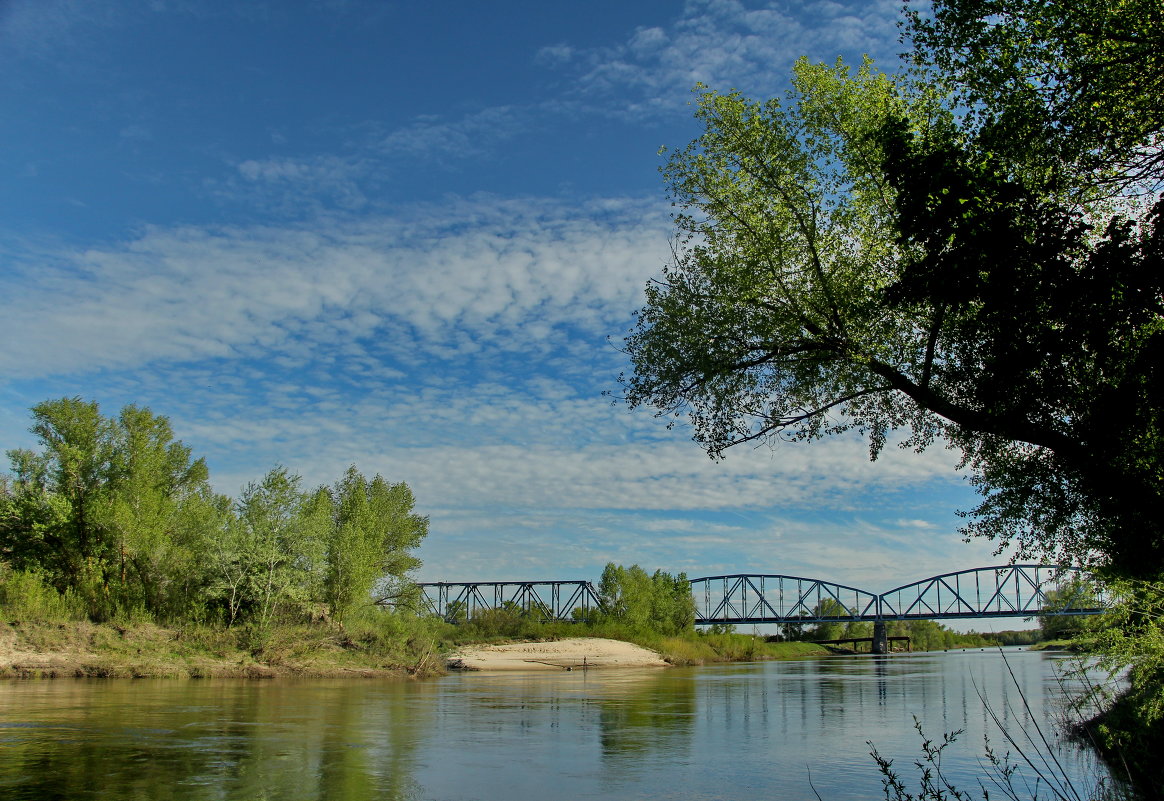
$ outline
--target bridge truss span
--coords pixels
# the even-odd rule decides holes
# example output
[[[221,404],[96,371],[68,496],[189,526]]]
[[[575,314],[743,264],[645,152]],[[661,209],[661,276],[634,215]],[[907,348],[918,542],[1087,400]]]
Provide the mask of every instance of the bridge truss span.
[[[597,592],[590,581],[552,580],[548,581],[440,582],[417,583],[421,593],[421,606],[426,611],[452,622],[471,620],[490,609],[506,609],[541,620],[574,620],[574,612],[578,609],[584,618],[600,607]]]
[[[931,577],[879,594],[825,580],[777,574],[740,574],[709,576],[689,580],[697,625],[734,624],[813,624],[839,622],[872,621],[883,631],[886,620],[1022,617],[1100,614],[1110,605],[1108,596],[1078,568],[1025,564],[975,568]],[[508,610],[540,620],[588,619],[602,610],[602,602],[592,582],[574,580],[419,583],[422,610],[453,622],[469,621],[492,609]]]
[[[1040,615],[1089,615],[1103,613],[1110,599],[1088,581],[1085,573],[1077,568],[1026,564],[976,568],[936,576],[901,586],[879,595],[865,590],[816,579],[772,574],[711,576],[690,580],[696,611],[696,624],[789,623],[812,624],[830,622],[1009,617],[1030,617]]]
[[[1106,607],[1108,599],[1079,579],[1086,578],[1080,569],[1032,564],[976,568],[933,577],[898,587],[879,596],[880,618],[888,620],[1011,617],[1028,617],[1047,613],[1048,608],[1053,608],[1056,615],[1088,615],[1101,613]],[[1055,597],[1047,597],[1052,590]]]
[[[690,581],[696,609],[696,624],[779,623],[810,623],[858,621],[875,617],[878,609],[878,595],[859,589],[816,579],[773,574],[755,575],[737,574],[697,578]]]

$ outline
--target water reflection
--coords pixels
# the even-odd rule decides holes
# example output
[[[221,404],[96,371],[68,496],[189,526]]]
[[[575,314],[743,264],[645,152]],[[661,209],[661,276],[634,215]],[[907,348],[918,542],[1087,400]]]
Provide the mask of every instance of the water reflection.
[[[599,734],[602,756],[607,769],[615,773],[633,772],[641,767],[643,754],[660,751],[674,754],[686,752],[691,748],[692,726],[696,708],[695,683],[684,677],[645,674],[637,687],[623,686],[617,697],[599,697]]]
[[[970,790],[978,786],[983,735],[996,736],[986,704],[1013,730],[1047,722],[1061,707],[1051,659],[1032,653],[1013,654],[1007,665],[996,652],[900,655],[684,669],[457,675],[434,681],[102,681],[0,682],[0,797],[19,799],[334,799],[338,801],[402,801],[406,799],[545,801],[547,795],[572,799],[651,798],[711,799],[753,797],[801,799],[881,796],[879,782],[867,742],[908,771],[919,753],[914,715],[931,736],[965,728],[959,747],[943,757],[943,771]],[[1078,754],[1065,754],[1063,762],[1086,787],[1093,762]]]
[[[152,798],[164,796],[179,799],[263,798],[326,798],[344,801],[398,800],[416,797],[418,788],[412,776],[417,746],[431,717],[422,685],[399,683],[370,686],[354,682],[286,682],[178,681],[147,682],[55,681],[0,684],[0,748],[0,796],[19,799]]]

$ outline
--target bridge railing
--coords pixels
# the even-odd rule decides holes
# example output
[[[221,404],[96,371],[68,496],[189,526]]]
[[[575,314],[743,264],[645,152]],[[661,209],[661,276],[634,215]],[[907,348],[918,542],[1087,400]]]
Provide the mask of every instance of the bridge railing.
[[[426,582],[417,584],[421,592],[421,607],[426,611],[452,622],[472,620],[488,609],[507,608],[542,621],[555,620],[572,621],[576,609],[584,618],[601,606],[597,593],[591,582],[572,580],[552,581],[446,582]]]

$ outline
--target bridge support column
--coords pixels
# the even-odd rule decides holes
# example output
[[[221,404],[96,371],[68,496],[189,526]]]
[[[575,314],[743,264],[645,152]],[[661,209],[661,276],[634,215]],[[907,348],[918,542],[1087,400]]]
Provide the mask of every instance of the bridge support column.
[[[888,645],[887,626],[885,620],[875,620],[874,624],[872,648],[872,653],[882,655],[888,654],[889,650]]]

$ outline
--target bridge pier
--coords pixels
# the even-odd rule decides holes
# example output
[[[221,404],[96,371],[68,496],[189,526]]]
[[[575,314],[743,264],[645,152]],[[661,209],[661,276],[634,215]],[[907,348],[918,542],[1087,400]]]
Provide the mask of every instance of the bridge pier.
[[[889,653],[887,629],[887,623],[883,620],[874,620],[873,640],[871,648],[872,654],[884,655]]]

